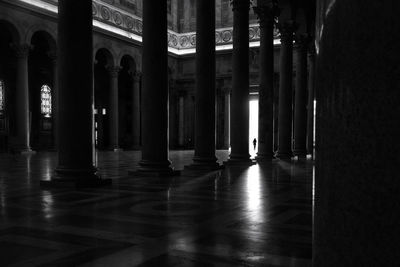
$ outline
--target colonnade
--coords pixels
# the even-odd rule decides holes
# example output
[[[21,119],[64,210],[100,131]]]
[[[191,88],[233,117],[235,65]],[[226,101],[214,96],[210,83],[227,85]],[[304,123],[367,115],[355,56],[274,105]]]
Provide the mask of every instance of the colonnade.
[[[73,181],[77,184],[101,184],[105,182],[96,176],[96,170],[93,165],[93,108],[92,33],[90,0],[80,1],[79,8],[65,0],[60,0],[59,5],[59,44],[58,51],[59,105],[58,124],[59,164],[54,181]],[[139,164],[138,172],[165,175],[175,175],[168,157],[168,55],[166,35],[167,27],[167,8],[165,0],[143,2],[142,107],[142,159]],[[294,136],[294,152],[292,148],[292,80],[293,40],[296,24],[292,21],[284,21],[279,24],[281,35],[279,104],[279,144],[276,156],[283,159],[290,158],[293,154],[304,157],[311,148],[307,133],[312,127],[310,107],[313,100],[313,85],[309,83],[309,96],[307,100],[307,37],[296,37],[297,55]],[[215,1],[197,1],[197,32],[195,130],[195,149],[192,167],[210,169],[219,168],[215,153]],[[249,43],[248,26],[250,5],[248,0],[232,0],[234,19],[233,33],[232,78],[232,86],[230,102],[225,108],[229,112],[230,120],[224,127],[230,127],[231,154],[226,164],[252,163],[248,150],[249,98]],[[267,2],[256,9],[260,19],[261,36],[260,57],[260,83],[259,148],[257,160],[273,159],[273,65],[274,43],[273,30],[277,9],[272,3]],[[111,145],[113,149],[118,149],[118,84],[117,77],[118,69],[114,68],[110,70],[111,125],[110,129]],[[24,56],[22,48],[19,63],[21,73],[24,72]],[[26,85],[22,79],[18,87],[21,94],[25,92]],[[76,98],[78,88],[72,82],[80,80],[79,92],[80,98]],[[136,89],[134,110],[139,110]],[[76,35],[80,38],[79,46],[70,40],[76,40]],[[135,77],[135,89],[138,85],[139,77]],[[134,127],[138,127],[139,118],[135,119]],[[313,80],[313,75],[310,71],[309,79]],[[28,118],[24,112],[20,117]],[[26,140],[25,147],[30,147]]]

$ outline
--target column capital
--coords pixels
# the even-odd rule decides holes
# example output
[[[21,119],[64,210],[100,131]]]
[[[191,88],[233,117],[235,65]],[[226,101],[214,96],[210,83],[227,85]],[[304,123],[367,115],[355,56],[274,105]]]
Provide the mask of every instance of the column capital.
[[[232,9],[233,11],[238,10],[249,10],[250,6],[252,3],[252,1],[250,0],[230,0],[232,7]]]
[[[139,82],[141,80],[142,76],[142,72],[138,71],[135,71],[132,75],[132,76],[134,80],[134,82]]]
[[[292,42],[293,38],[293,35],[297,28],[297,24],[293,21],[292,20],[288,20],[278,24],[278,26],[281,36],[281,42]]]
[[[57,52],[55,51],[49,51],[48,53],[47,51],[47,56],[50,58],[53,63],[56,63],[57,61]]]
[[[271,0],[265,3],[259,4],[257,6],[253,7],[254,12],[257,14],[261,28],[265,27],[265,26],[273,24],[277,19],[280,13],[280,9],[279,8],[276,0]]]
[[[120,70],[122,68],[118,66],[109,66],[108,68],[107,66],[107,71],[108,71],[111,78],[117,78]]]
[[[305,34],[299,34],[295,36],[295,40],[296,48],[302,50],[307,50],[309,45],[310,39],[309,35]]]
[[[11,46],[14,51],[17,58],[27,58],[29,54],[30,50],[32,47],[31,45],[27,44],[12,44]]]
[[[177,92],[177,96],[180,97],[185,97],[187,95],[187,91],[185,90],[178,90]]]
[[[225,94],[231,94],[231,88],[229,87],[225,87],[220,90]]]

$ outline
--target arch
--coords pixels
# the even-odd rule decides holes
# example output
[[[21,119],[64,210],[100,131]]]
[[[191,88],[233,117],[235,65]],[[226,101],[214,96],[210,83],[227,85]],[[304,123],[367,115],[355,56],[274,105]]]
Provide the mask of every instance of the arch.
[[[141,71],[141,56],[138,51],[131,49],[122,49],[119,54],[117,58],[117,62],[121,63],[123,58],[126,56],[128,56],[133,59],[133,60],[135,64],[135,70],[137,71]]]
[[[95,60],[103,65],[107,67],[111,67],[116,66],[115,62],[115,58],[112,52],[107,48],[99,48],[99,49],[95,51]]]
[[[127,69],[129,72],[133,73],[137,71],[137,65],[135,60],[132,56],[128,55],[124,55],[120,60],[120,65],[123,69]]]
[[[54,37],[49,33],[46,31],[41,30],[34,32],[31,36],[31,38],[28,43],[33,44],[31,43],[35,40],[35,36],[36,37],[40,38],[45,41],[48,47],[47,48],[47,52],[57,53],[56,52],[56,41]]]
[[[104,52],[107,56],[107,61],[109,66],[117,66],[116,55],[115,57],[116,54],[111,44],[107,42],[96,42],[94,43],[93,54],[93,59],[96,60],[96,58],[99,52]]]
[[[25,43],[30,44],[35,34],[39,33],[43,34],[45,38],[52,46],[53,51],[56,51],[56,42],[57,38],[56,29],[55,27],[52,27],[48,24],[38,23],[40,24],[35,24],[30,27],[27,31],[25,35]]]
[[[0,18],[0,27],[2,26],[6,28],[9,32],[11,35],[14,44],[19,44],[21,40],[21,36],[20,32],[16,26],[12,23],[9,21],[2,18]]]

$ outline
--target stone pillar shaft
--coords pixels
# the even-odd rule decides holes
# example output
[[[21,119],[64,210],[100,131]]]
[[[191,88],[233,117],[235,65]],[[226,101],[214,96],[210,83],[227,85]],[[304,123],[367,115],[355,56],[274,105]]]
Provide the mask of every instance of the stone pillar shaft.
[[[140,147],[141,126],[140,123],[140,83],[142,75],[138,72],[136,72],[133,77],[133,95],[132,104],[133,108],[132,113],[133,121],[132,125],[133,149],[139,149]]]
[[[275,156],[281,159],[289,159],[293,156],[292,149],[292,95],[293,57],[293,37],[294,23],[290,21],[280,24],[281,39],[280,62],[280,74],[279,97],[278,140],[278,150]]]
[[[178,138],[178,145],[181,147],[185,146],[184,145],[184,95],[179,95],[178,98]]]
[[[118,79],[119,67],[111,67],[108,69],[110,78],[110,89],[109,93],[110,98],[109,115],[110,120],[109,121],[109,148],[115,151],[119,150],[119,114],[118,83]]]
[[[293,152],[295,156],[302,157],[306,157],[307,152],[306,148],[307,130],[307,63],[307,58],[308,36],[301,35],[296,38],[296,77],[295,100],[294,129],[294,148]]]
[[[96,174],[97,169],[93,165],[94,154],[93,145],[93,66],[92,50],[93,48],[92,25],[92,0],[71,1],[69,0],[59,0],[58,5],[59,10],[58,21],[58,47],[57,56],[59,64],[58,72],[59,82],[59,121],[58,126],[59,142],[58,165],[55,176],[49,181],[40,181],[43,186],[95,186],[110,183],[110,180],[101,180]]]
[[[400,266],[400,226],[398,217],[400,184],[398,167],[400,163],[399,121],[400,115],[400,95],[399,70],[400,54],[397,50],[400,45],[398,35],[400,31],[400,3],[396,1],[383,2],[373,1],[341,1],[319,0],[317,4],[317,38],[318,52],[316,56],[316,98],[317,104],[315,186],[315,198],[313,228],[313,266],[324,267],[349,266]]]
[[[246,162],[250,161],[249,148],[249,35],[248,31],[249,19],[249,0],[232,0],[233,10],[233,43],[232,66],[232,84],[230,133],[231,141],[231,152],[229,160],[231,162]]]
[[[273,80],[274,74],[274,43],[273,45],[274,37],[273,33],[274,31],[274,20],[275,12],[274,7],[271,2],[269,5],[264,4],[257,7],[255,11],[258,15],[260,22],[260,70],[259,75],[260,79],[259,92],[259,116],[258,139],[258,147],[257,160],[272,159],[273,157],[273,98],[274,84]]]
[[[311,48],[309,52],[308,57],[309,70],[308,79],[308,93],[307,116],[307,154],[309,154],[313,157],[314,151],[313,152],[314,148],[313,149],[314,143],[314,112],[315,80],[315,48]]]
[[[226,88],[224,92],[224,104],[225,102],[224,111],[224,147],[225,149],[229,149],[230,145],[230,101],[231,95],[230,90]]]
[[[139,172],[155,172],[161,174],[167,174],[172,172],[168,158],[168,64],[167,59],[168,55],[167,46],[167,2],[164,0],[157,0],[155,1],[143,1],[143,42],[142,65],[143,69],[142,112],[142,149],[142,159],[139,164]]]
[[[29,96],[28,73],[28,59],[30,47],[28,44],[14,46],[16,52],[17,60],[17,71],[16,88],[17,110],[16,108],[17,136],[15,150],[22,153],[31,151],[30,144],[30,124],[29,101]]]
[[[196,84],[195,127],[195,148],[193,162],[193,166],[211,167],[209,168],[217,167],[215,152],[215,99],[216,78],[215,69],[216,71],[215,60],[215,0],[196,0],[197,13],[196,34]]]
[[[59,103],[58,88],[58,73],[57,69],[58,69],[56,53],[52,52],[52,53],[48,54],[52,61],[53,72],[53,76],[52,97],[52,117],[53,137],[53,145],[55,150],[58,150],[58,134],[57,130],[58,118]]]

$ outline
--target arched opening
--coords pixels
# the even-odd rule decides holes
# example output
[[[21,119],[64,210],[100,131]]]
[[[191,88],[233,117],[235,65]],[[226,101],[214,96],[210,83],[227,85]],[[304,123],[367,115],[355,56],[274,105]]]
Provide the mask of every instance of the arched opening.
[[[110,91],[111,77],[109,69],[113,66],[113,58],[111,52],[104,48],[102,48],[97,51],[95,56],[94,73],[94,82],[95,122],[95,145],[97,149],[103,150],[107,149],[110,145],[110,115]]]
[[[255,158],[257,154],[258,146],[258,133],[259,111],[259,94],[258,90],[253,90],[250,92],[249,103],[249,153],[252,158]]]
[[[6,21],[0,20],[0,98],[0,152],[8,151],[11,147],[11,137],[16,134],[15,114],[16,112],[15,98],[16,88],[16,66],[15,53],[11,45],[20,43],[18,33],[13,25]]]
[[[138,75],[134,59],[128,55],[124,55],[121,60],[120,64],[121,68],[118,81],[119,89],[119,127],[120,139],[119,139],[121,147],[125,149],[138,149],[140,145],[140,75]]]
[[[54,125],[54,117],[51,110],[54,106],[51,88],[55,88],[55,59],[54,57],[56,49],[55,41],[48,32],[39,31],[33,34],[31,41],[32,48],[30,52],[28,60],[29,72],[29,92],[30,102],[29,106],[30,110],[31,132],[31,145],[34,150],[50,150],[54,149],[55,132]],[[43,109],[46,109],[45,114]]]

